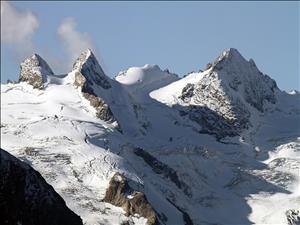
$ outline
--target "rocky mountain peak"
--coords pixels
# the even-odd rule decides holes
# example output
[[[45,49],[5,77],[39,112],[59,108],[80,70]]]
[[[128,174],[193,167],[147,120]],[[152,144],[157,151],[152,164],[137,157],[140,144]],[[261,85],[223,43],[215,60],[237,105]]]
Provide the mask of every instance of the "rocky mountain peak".
[[[74,82],[76,86],[83,86],[86,82],[91,85],[95,84],[103,88],[104,89],[109,89],[111,86],[109,79],[105,74],[100,65],[98,61],[93,53],[90,49],[86,49],[88,50],[83,51],[73,65],[72,73],[74,70],[75,74],[75,82]]]
[[[232,96],[237,94],[228,92],[236,92],[243,97],[245,101],[260,111],[264,111],[264,102],[276,103],[275,90],[278,89],[275,81],[268,76],[259,71],[253,59],[250,59],[248,62],[235,48],[231,48],[226,50],[216,59],[212,65],[212,69],[210,73],[205,78],[211,77],[209,78],[212,82],[216,82],[220,83],[220,87],[228,94]]]
[[[192,84],[187,84],[183,89],[180,97],[186,104],[195,105],[202,105],[206,109],[197,110],[193,109],[193,118],[197,118],[197,121],[202,124],[206,119],[202,117],[198,120],[198,114],[203,114],[202,111],[210,111],[215,113],[216,119],[219,115],[219,121],[225,121],[220,127],[227,127],[227,133],[219,135],[220,131],[214,132],[214,126],[209,126],[209,132],[214,133],[218,133],[218,136],[235,135],[238,130],[246,129],[249,125],[250,116],[256,111],[251,109],[252,107],[260,112],[264,112],[267,105],[276,103],[276,91],[278,89],[275,81],[268,76],[261,73],[252,59],[248,61],[234,48],[224,50],[219,57],[212,63],[210,63],[208,69],[198,81]]]
[[[82,95],[90,102],[90,105],[94,107],[96,111],[96,116],[102,120],[112,123],[116,123],[116,127],[120,128],[111,110],[107,101],[103,97],[103,91],[112,88],[111,79],[105,75],[105,74],[92,51],[89,49],[83,51],[75,62],[73,66],[72,72],[70,73],[74,78],[74,85],[81,88]]]
[[[213,68],[216,69],[220,70],[221,69],[225,66],[227,67],[234,66],[244,66],[249,63],[240,53],[237,49],[233,48],[227,48],[229,49],[225,49],[213,62],[214,63],[210,63]]]
[[[228,59],[229,60],[245,60],[244,58],[237,49],[233,48],[227,48],[229,49],[225,49],[219,57],[220,60]]]
[[[25,59],[20,65],[20,74],[19,81],[24,81],[28,83],[34,87],[35,88],[41,89],[44,87],[44,83],[47,82],[47,76],[49,75],[53,75],[53,72],[47,63],[42,57],[37,54],[33,54],[32,56]]]

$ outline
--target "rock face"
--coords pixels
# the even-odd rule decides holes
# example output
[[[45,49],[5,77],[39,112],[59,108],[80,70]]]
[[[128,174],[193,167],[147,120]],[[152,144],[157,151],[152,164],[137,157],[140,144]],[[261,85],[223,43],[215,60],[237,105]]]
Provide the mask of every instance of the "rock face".
[[[93,106],[96,110],[96,116],[102,120],[106,121],[107,122],[114,122],[115,120],[115,119],[109,107],[104,101],[104,100],[99,97],[92,94],[87,93],[83,92],[83,96],[88,100],[89,100],[91,106]]]
[[[256,66],[255,62],[251,59],[248,61],[243,58],[243,57],[236,49],[230,48],[222,53],[222,55],[217,58],[213,64],[213,69],[219,76],[219,78],[225,81],[225,85],[236,92],[238,92],[245,100],[248,103],[254,107],[258,110],[262,112],[264,111],[264,106],[266,102],[275,103],[276,101],[275,92],[276,88],[278,90],[276,82],[268,76],[260,72]]]
[[[116,206],[122,207],[125,211],[127,216],[132,215],[138,214],[143,217],[147,218],[147,225],[158,225],[159,223],[154,210],[148,201],[144,193],[140,192],[133,191],[129,185],[125,177],[120,174],[121,173],[116,173],[111,179],[104,198],[103,201],[110,203]]]
[[[20,68],[20,74],[19,81],[22,82],[22,81],[26,82],[31,85],[35,88],[42,89],[44,88],[44,84],[47,80],[47,75],[53,75],[53,73],[51,69],[47,63],[40,56],[36,54],[35,54],[30,57],[26,59],[21,63]]]
[[[78,59],[74,63],[72,72],[74,72],[74,85],[81,88],[83,95],[90,103],[96,110],[96,116],[102,120],[112,123],[114,122],[117,123],[117,122],[108,104],[104,100],[104,99],[100,97],[98,93],[98,89],[107,90],[112,87],[110,80],[103,71],[96,58],[90,49],[82,52]],[[119,127],[119,125],[116,126]]]
[[[188,197],[192,197],[192,193],[190,188],[185,182],[181,180],[174,169],[163,163],[150,154],[146,151],[141,148],[135,148],[134,151],[135,154],[143,159],[152,169],[155,173],[161,175],[166,179],[168,179],[174,183],[179,189],[183,190],[184,194],[188,196]]]
[[[72,70],[75,71],[75,85],[78,86],[84,87],[88,89],[90,88],[93,89],[93,85],[97,85],[104,89],[108,89],[111,88],[111,85],[108,77],[106,76],[98,62],[96,58],[90,49],[87,49],[87,50],[81,53],[79,57],[75,62]]]
[[[286,214],[287,219],[288,223],[288,225],[300,225],[300,210],[292,209],[291,209],[287,211]]]
[[[182,110],[183,114],[187,114],[191,120],[193,120],[201,125],[203,132],[215,134],[219,137],[230,136],[235,136],[242,130],[249,126],[249,119],[251,115],[251,106],[260,112],[264,112],[266,104],[271,103],[276,103],[275,92],[277,88],[276,82],[266,75],[262,74],[256,66],[253,60],[246,61],[236,49],[231,49],[225,51],[208,67],[209,71],[196,83],[192,84],[188,84],[182,89],[182,93],[179,97],[185,104],[191,106]]]
[[[22,162],[2,149],[0,149],[0,224],[15,225],[19,224],[26,225],[68,225],[66,224],[75,225],[83,225],[81,218],[78,216],[67,207],[64,201],[44,179],[39,173],[26,164]]]

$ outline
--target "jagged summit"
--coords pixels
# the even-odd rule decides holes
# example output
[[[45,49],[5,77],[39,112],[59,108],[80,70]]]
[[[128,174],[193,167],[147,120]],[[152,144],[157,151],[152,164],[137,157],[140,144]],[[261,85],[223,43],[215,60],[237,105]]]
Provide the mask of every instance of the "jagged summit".
[[[86,82],[91,85],[98,85],[103,88],[108,90],[111,86],[109,79],[105,74],[100,65],[98,61],[93,53],[90,49],[86,49],[88,50],[83,51],[73,65],[73,69],[72,70],[75,74],[75,80],[74,84],[77,86],[83,86]]]
[[[224,65],[228,66],[231,64],[236,64],[243,65],[249,63],[241,54],[237,49],[233,48],[227,48],[229,49],[225,49],[213,62],[207,64],[206,70],[207,69],[212,69],[210,68],[217,69],[222,69]],[[254,62],[252,59],[249,61]],[[254,64],[255,66],[255,63]]]
[[[211,82],[215,82],[219,83],[221,89],[222,89],[227,93],[232,91],[239,93],[239,95],[243,97],[245,101],[260,111],[264,111],[264,102],[276,103],[275,91],[278,90],[276,82],[268,76],[259,71],[253,59],[250,59],[248,62],[235,48],[229,48],[222,52],[222,53],[211,65],[211,71],[205,75],[202,81],[206,81],[207,85]]]
[[[42,57],[37,54],[33,54],[32,56],[25,59],[20,65],[20,74],[19,81],[24,81],[30,84],[35,88],[41,89],[44,88],[44,83],[48,82],[47,81],[47,76],[49,75],[53,75],[53,71],[52,70],[47,63]]]
[[[158,99],[162,102],[169,104],[168,99],[172,101],[172,104],[176,104],[188,106],[200,106],[192,109],[187,113],[193,120],[202,125],[206,132],[218,134],[218,136],[235,135],[240,131],[249,127],[250,123],[250,118],[252,114],[257,113],[252,107],[258,111],[263,112],[268,105],[276,103],[276,90],[278,90],[276,82],[269,77],[260,72],[253,60],[247,61],[235,48],[229,48],[222,52],[218,58],[214,62],[209,64],[207,70],[202,73],[194,73],[170,85],[171,87],[165,87],[151,94],[154,98]],[[210,124],[212,119],[205,117],[210,114],[215,116],[214,121],[219,121],[218,126]],[[181,87],[181,92],[174,90]],[[176,101],[173,96],[178,96]]]
[[[73,65],[73,69],[72,70],[78,69],[82,64],[89,60],[96,61],[97,61],[97,60],[91,49],[87,48],[89,49],[84,50],[86,51],[81,52],[80,56],[77,58]]]
[[[244,58],[238,50],[234,48],[227,48],[229,49],[225,49],[219,57],[218,56],[219,61],[226,59],[233,60],[231,59],[238,60],[245,60]]]

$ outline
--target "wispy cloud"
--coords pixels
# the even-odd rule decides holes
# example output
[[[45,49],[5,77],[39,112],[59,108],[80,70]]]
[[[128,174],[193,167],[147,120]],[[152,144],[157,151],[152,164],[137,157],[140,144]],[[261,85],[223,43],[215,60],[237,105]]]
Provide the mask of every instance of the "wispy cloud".
[[[13,49],[17,55],[17,57],[22,58],[29,54],[32,54],[35,47],[33,43],[32,38],[39,26],[39,21],[37,17],[30,11],[21,10],[16,8],[14,5],[7,1],[1,1],[1,42],[9,44]]]
[[[70,17],[63,19],[57,30],[57,33],[66,51],[69,55],[69,61],[73,62],[79,55],[80,53],[88,48],[94,49],[93,43],[91,38],[89,34],[84,32],[81,32],[77,30],[77,25],[74,18]]]
[[[59,39],[63,46],[63,49],[66,53],[67,58],[62,55],[58,55],[53,49],[49,49],[47,45],[39,46],[34,43],[33,38],[40,25],[38,17],[31,11],[17,8],[13,3],[6,1],[1,1],[1,43],[5,44],[10,50],[15,61],[19,63],[27,57],[34,53],[41,54],[44,59],[49,62],[50,66],[53,67],[54,71],[61,73],[67,72],[71,67],[76,58],[80,55],[80,53],[88,48],[96,50],[91,37],[88,33],[79,31],[77,28],[77,23],[73,17],[68,17],[62,20],[57,28],[56,33],[58,35]]]

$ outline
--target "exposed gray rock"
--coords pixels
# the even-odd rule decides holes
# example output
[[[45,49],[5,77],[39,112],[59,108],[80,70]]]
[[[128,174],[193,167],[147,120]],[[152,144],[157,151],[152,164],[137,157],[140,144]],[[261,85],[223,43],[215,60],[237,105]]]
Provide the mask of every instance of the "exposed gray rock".
[[[151,167],[154,172],[163,176],[171,181],[180,189],[189,197],[192,197],[192,192],[190,188],[185,182],[180,179],[175,170],[157,159],[153,156],[144,150],[140,148],[135,148],[134,151],[135,154],[140,157]]]
[[[104,100],[99,97],[92,94],[87,93],[83,92],[83,96],[88,100],[89,100],[91,106],[93,106],[96,110],[96,115],[98,118],[107,122],[112,122],[116,121],[109,107],[104,101]]]
[[[181,96],[180,97],[183,101],[188,102],[194,94],[194,84],[188,83],[182,90]]]
[[[221,79],[223,78],[227,83],[226,85],[239,92],[246,101],[247,102],[258,110],[262,112],[264,111],[264,103],[269,102],[275,104],[276,102],[275,90],[279,90],[275,81],[268,76],[260,72],[252,58],[248,62],[235,48],[231,48],[226,50],[214,61],[213,66],[213,70],[218,74]]]
[[[203,132],[214,134],[219,138],[238,135],[242,130],[250,127],[251,106],[255,108],[260,112],[264,112],[265,106],[269,103],[273,104],[277,102],[275,93],[278,88],[274,80],[260,72],[256,66],[253,60],[246,61],[236,49],[231,49],[225,51],[212,63],[206,68],[211,70],[201,78],[197,84],[187,84],[183,89],[180,98],[187,106],[180,110],[184,115],[188,115],[190,119],[200,124]]]
[[[300,225],[300,210],[293,209],[289,209],[291,210],[286,211],[286,215],[288,223],[288,225]]]
[[[155,212],[151,205],[148,201],[144,193],[135,191],[129,186],[127,180],[124,176],[119,173],[115,173],[115,174],[111,179],[104,198],[103,201],[110,203],[116,206],[121,207],[125,210],[127,216],[133,215],[137,214],[147,219],[147,225],[159,225],[159,223]],[[129,199],[128,196],[132,196]]]
[[[1,149],[0,150],[0,224],[15,225],[19,224],[26,225],[83,225],[81,218],[78,216],[67,207],[64,201],[44,179],[40,174],[28,165]]]
[[[88,88],[92,88],[93,84],[94,85],[104,88],[102,89],[107,89],[111,88],[111,85],[109,79],[105,74],[98,62],[96,58],[90,49],[87,49],[87,50],[81,53],[78,59],[74,63],[72,71],[77,71],[75,74],[75,85],[83,87],[85,85],[90,87]]]
[[[35,88],[42,89],[44,88],[44,83],[47,82],[47,75],[53,75],[53,73],[51,69],[47,63],[37,54],[35,54],[30,57],[26,59],[21,63],[20,68],[20,75],[19,80],[20,82],[24,81],[31,85]]]

